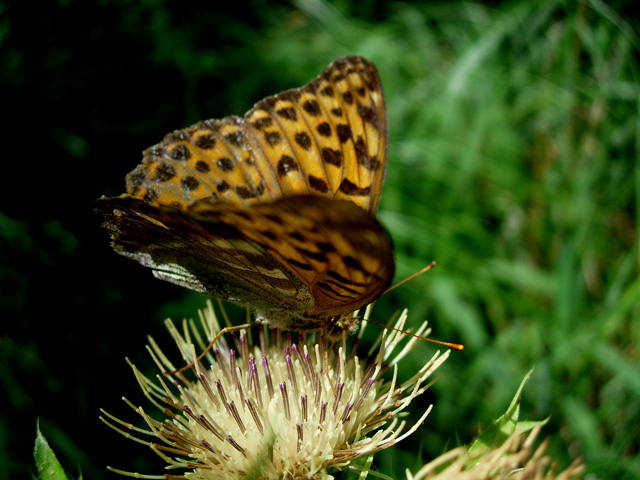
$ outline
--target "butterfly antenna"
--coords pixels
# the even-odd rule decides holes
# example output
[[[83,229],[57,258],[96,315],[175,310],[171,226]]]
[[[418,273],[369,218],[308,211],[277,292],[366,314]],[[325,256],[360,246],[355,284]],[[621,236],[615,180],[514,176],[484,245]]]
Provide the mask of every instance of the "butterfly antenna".
[[[431,263],[419,271],[406,278],[393,286],[387,289],[382,295],[386,294],[400,286],[404,284],[418,276],[428,271],[433,268],[436,264],[436,263],[437,262],[433,261]]]
[[[384,328],[388,329],[426,341],[437,344],[441,345],[461,351],[464,350],[464,345],[442,341],[418,335],[387,325],[374,321],[370,319],[366,319],[366,321],[375,324]]]
[[[376,322],[367,318],[366,321],[380,326],[389,329],[433,343],[441,345],[458,350],[463,350],[465,345],[441,341],[418,335],[387,325]],[[386,290],[383,295],[408,282],[418,276],[432,269],[437,264],[433,260],[430,264]]]

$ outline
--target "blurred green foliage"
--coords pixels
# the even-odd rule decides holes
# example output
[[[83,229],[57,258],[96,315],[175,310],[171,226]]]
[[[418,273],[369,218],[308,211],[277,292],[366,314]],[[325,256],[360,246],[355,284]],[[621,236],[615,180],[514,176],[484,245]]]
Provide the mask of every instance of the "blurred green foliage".
[[[87,2],[64,0],[53,2],[0,2],[0,100],[7,123],[3,128],[3,187],[0,191],[0,387],[0,478],[24,477],[30,463],[35,417],[68,470],[78,465],[88,478],[115,478],[103,468],[107,464],[144,473],[160,473],[161,466],[151,452],[135,448],[97,422],[99,406],[130,419],[120,396],[136,399],[136,384],[122,357],[143,363],[145,334],[166,339],[161,319],[194,315],[204,298],[154,279],[148,271],[114,254],[91,209],[98,195],[122,193],[124,175],[140,161],[142,151],[170,131],[209,118],[242,113],[264,96],[306,83],[333,60],[347,54],[365,55],[377,64],[385,87],[390,126],[389,166],[379,215],[394,237],[399,281],[435,259],[438,267],[378,301],[374,317],[383,322],[397,309],[407,307],[415,326],[428,317],[437,338],[466,344],[466,351],[452,355],[434,389],[435,408],[420,431],[398,448],[375,457],[374,468],[397,479],[457,442],[467,443],[505,409],[526,371],[536,368],[523,394],[521,419],[550,419],[545,428],[552,441],[549,452],[563,465],[582,454],[590,471],[603,478],[640,478],[640,411],[638,213],[640,204],[639,37],[632,1],[521,1],[488,4],[457,2],[362,2],[302,0],[292,3],[261,0],[201,6],[164,0]],[[434,349],[426,344],[413,351],[416,366]]]

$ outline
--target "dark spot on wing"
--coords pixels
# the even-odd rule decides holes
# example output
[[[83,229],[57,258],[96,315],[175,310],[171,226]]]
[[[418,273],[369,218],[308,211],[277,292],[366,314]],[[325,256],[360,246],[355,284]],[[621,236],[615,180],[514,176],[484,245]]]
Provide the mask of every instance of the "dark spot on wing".
[[[330,125],[326,122],[321,122],[316,128],[317,132],[323,137],[327,137],[331,136],[332,131]]]
[[[311,139],[309,135],[305,132],[300,132],[295,134],[295,142],[305,150],[309,150],[311,147]]]
[[[338,137],[341,143],[345,143],[346,142],[352,137],[352,132],[349,125],[345,124],[339,124],[338,126],[337,124],[337,129]]]
[[[251,123],[255,128],[260,130],[261,129],[269,127],[273,124],[273,120],[270,116],[266,116],[255,120]]]
[[[183,144],[178,144],[171,150],[170,154],[170,158],[176,161],[188,161],[191,157],[191,153],[187,146]]]
[[[316,242],[316,245],[318,249],[326,253],[332,252],[335,251],[335,247],[330,243],[322,242]]]
[[[321,193],[327,193],[329,189],[327,184],[324,180],[319,178],[312,175],[307,176],[308,182],[311,189]]]
[[[173,178],[176,174],[175,168],[171,165],[163,162],[158,165],[155,171],[154,175],[154,179],[159,182],[165,182]]]
[[[359,196],[364,196],[369,195],[371,190],[370,186],[362,188],[359,187],[355,184],[345,178],[341,183],[339,190],[341,192],[348,195]]]
[[[210,149],[214,147],[216,142],[216,138],[214,134],[204,134],[206,135],[201,135],[195,140],[194,145],[199,148],[204,149]]]
[[[285,259],[286,261],[287,262],[294,266],[303,270],[309,271],[313,270],[311,266],[305,263],[300,262],[293,259]]]
[[[147,190],[143,198],[143,200],[147,203],[151,203],[155,202],[158,198],[159,196],[155,190],[151,189],[147,189]]]
[[[275,112],[281,117],[288,120],[293,121],[297,121],[297,114],[294,108],[292,107],[284,107],[280,109]]]
[[[307,100],[303,105],[303,109],[308,113],[313,116],[316,117],[320,115],[320,108],[318,102],[314,100]]]
[[[209,164],[201,160],[200,160],[196,163],[195,168],[196,170],[201,173],[207,173],[211,170]]]
[[[342,153],[340,150],[336,150],[328,148],[323,148],[321,151],[321,155],[324,162],[328,163],[337,167],[341,167],[343,158],[342,157]]]
[[[235,166],[235,162],[230,158],[226,157],[221,157],[217,162],[218,168],[223,172],[230,172],[234,170]]]
[[[277,145],[277,144],[281,142],[281,136],[279,132],[277,131],[268,131],[270,132],[265,132],[265,141],[271,146]]]
[[[224,136],[225,140],[230,144],[235,147],[239,147],[243,144],[243,139],[242,132],[239,131],[235,132],[229,133]]]
[[[302,255],[306,257],[311,258],[319,262],[327,262],[327,260],[326,256],[322,253],[309,251],[309,250],[300,248],[298,250]]]
[[[299,167],[296,161],[291,156],[287,155],[282,155],[278,162],[277,169],[277,173],[279,177],[285,176],[290,172],[299,170]]]
[[[187,190],[192,191],[196,189],[200,184],[200,182],[195,178],[191,176],[187,176],[181,179],[181,185]]]

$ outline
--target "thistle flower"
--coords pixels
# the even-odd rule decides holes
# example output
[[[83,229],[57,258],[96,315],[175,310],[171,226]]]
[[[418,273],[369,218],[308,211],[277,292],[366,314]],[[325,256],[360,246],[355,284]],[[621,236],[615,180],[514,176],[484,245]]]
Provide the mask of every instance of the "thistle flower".
[[[487,450],[481,449],[474,451],[470,451],[465,447],[459,447],[449,451],[425,465],[414,476],[407,470],[407,480],[498,480],[502,479],[517,480],[568,480],[582,477],[585,468],[580,460],[576,460],[566,469],[556,474],[556,467],[548,456],[544,455],[549,440],[543,441],[537,449],[533,450],[534,443],[543,425],[537,424],[526,437],[518,430],[514,431],[501,445]]]
[[[414,398],[430,387],[424,382],[447,358],[448,352],[436,354],[405,383],[397,384],[398,361],[412,348],[416,339],[395,331],[384,331],[371,361],[367,363],[356,356],[355,346],[348,352],[345,339],[327,349],[324,341],[311,343],[302,338],[295,344],[288,335],[272,329],[269,340],[261,326],[259,346],[251,346],[244,331],[240,336],[235,352],[221,339],[202,361],[195,364],[192,379],[188,372],[171,375],[169,381],[158,374],[155,382],[145,376],[132,364],[135,375],[147,398],[169,418],[163,421],[156,421],[143,409],[124,399],[146,422],[150,430],[138,429],[104,412],[110,418],[102,420],[128,437],[133,436],[121,427],[155,437],[152,441],[133,438],[147,445],[167,462],[166,470],[183,470],[177,475],[145,476],[113,469],[117,472],[141,478],[269,479],[332,479],[331,473],[354,467],[353,461],[394,445],[412,433],[424,421],[432,406],[407,430],[403,411]],[[182,334],[169,319],[166,324],[187,363],[197,357],[195,343],[201,351],[207,344],[193,321],[184,321]],[[208,338],[213,338],[220,329],[210,302],[206,309],[200,312],[200,322]],[[151,338],[149,352],[162,372],[177,370]],[[406,310],[394,325],[401,329],[406,318]],[[391,379],[385,380],[382,375],[392,369]],[[426,328],[426,321],[416,333],[421,336]],[[392,355],[401,344],[405,345],[397,354]]]

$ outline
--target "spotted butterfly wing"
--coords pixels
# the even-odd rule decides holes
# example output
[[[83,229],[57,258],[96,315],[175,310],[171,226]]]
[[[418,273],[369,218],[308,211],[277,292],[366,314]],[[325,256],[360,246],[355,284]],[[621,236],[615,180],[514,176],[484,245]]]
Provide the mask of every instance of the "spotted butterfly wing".
[[[386,112],[380,79],[374,64],[361,57],[346,57],[331,64],[321,75],[302,88],[289,90],[261,101],[242,118],[234,117],[205,121],[167,136],[162,143],[144,151],[143,162],[127,176],[127,194],[97,201],[115,250],[153,269],[155,276],[207,294],[253,307],[273,323],[287,328],[304,329],[323,324],[323,318],[349,313],[371,302],[389,285],[394,268],[390,239],[374,217],[379,200],[386,168],[387,140]]]
[[[297,194],[314,194],[352,201],[369,212],[376,213],[385,175],[387,154],[387,125],[385,104],[381,81],[375,66],[365,58],[352,56],[335,61],[318,77],[303,87],[286,91],[258,102],[243,118],[232,116],[217,120],[202,121],[191,127],[167,135],[163,142],[146,150],[141,164],[127,176],[127,194],[141,198],[151,204],[178,205],[184,208],[203,198],[230,202],[244,207]]]

